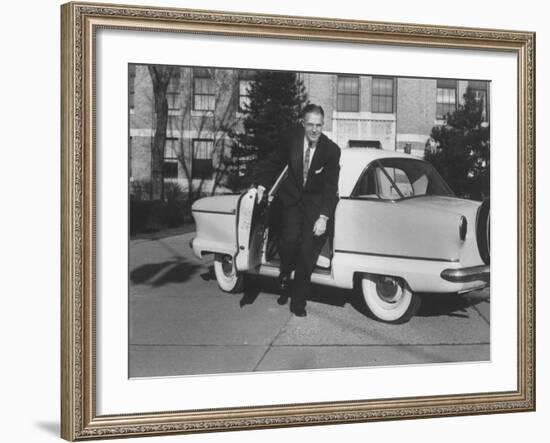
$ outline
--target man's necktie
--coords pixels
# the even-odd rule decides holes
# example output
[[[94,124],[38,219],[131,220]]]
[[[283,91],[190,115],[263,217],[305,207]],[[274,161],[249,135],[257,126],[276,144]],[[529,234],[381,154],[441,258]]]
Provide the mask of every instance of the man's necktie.
[[[309,167],[310,163],[310,156],[311,150],[314,146],[312,141],[308,141],[308,148],[307,148],[304,156],[303,173],[303,186],[305,186],[307,180]]]

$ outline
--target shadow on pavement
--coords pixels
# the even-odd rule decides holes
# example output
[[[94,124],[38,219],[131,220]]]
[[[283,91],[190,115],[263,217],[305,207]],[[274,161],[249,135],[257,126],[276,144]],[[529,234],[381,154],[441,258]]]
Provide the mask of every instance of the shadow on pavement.
[[[422,298],[422,303],[419,311],[416,315],[420,317],[431,317],[446,316],[464,318],[468,318],[472,314],[466,310],[484,302],[489,302],[489,296],[446,294],[420,294]],[[373,318],[366,305],[359,289],[355,290],[338,288],[313,284],[311,288],[311,292],[306,300],[336,307],[343,307],[348,303],[358,312],[368,317]],[[276,279],[267,277],[253,276],[246,276],[244,294],[240,301],[240,306],[252,304],[261,293],[265,293],[277,295],[281,293]]]
[[[470,313],[466,310],[480,303],[489,301],[489,297],[476,297],[464,295],[450,294],[421,294],[422,298],[422,304],[419,311],[416,315],[422,317],[446,316],[464,318],[470,318]]]
[[[190,263],[183,258],[178,257],[164,262],[143,265],[135,269],[130,272],[130,279],[132,283],[136,285],[141,284],[147,284],[151,286],[158,287],[171,283],[183,283],[189,280],[197,271],[201,265]]]
[[[239,303],[240,307],[247,305],[253,304],[257,298],[261,291],[265,291],[265,287],[261,283],[259,278],[253,276],[245,275],[243,295]]]
[[[352,290],[331,287],[322,285],[312,284],[310,293],[307,299],[307,301],[325,304],[337,307],[343,307],[349,303],[357,310],[366,315],[368,311],[361,304],[362,299]],[[245,281],[245,288],[243,297],[240,302],[241,306],[253,303],[261,292],[276,295],[280,295],[281,291],[278,286],[277,279],[268,277],[250,276],[246,276],[249,277]]]
[[[216,280],[215,274],[214,271],[214,267],[215,266],[211,265],[206,272],[203,273],[199,276],[205,281],[211,281]]]

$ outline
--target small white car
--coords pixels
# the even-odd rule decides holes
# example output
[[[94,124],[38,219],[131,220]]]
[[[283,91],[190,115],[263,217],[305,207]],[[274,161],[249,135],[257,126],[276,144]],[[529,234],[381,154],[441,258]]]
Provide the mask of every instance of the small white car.
[[[421,293],[464,293],[485,287],[489,285],[490,244],[489,201],[480,202],[457,198],[431,164],[412,155],[376,149],[350,148],[342,150],[340,163],[339,200],[332,221],[333,225],[312,277],[312,283],[343,288],[360,287],[367,306],[375,318],[386,322],[401,323],[409,320],[419,310]],[[251,189],[243,194],[206,197],[195,202],[191,208],[196,224],[196,235],[191,242],[192,249],[198,257],[214,253],[214,270],[219,287],[226,292],[239,292],[243,286],[243,273],[251,273],[277,277],[280,271],[276,245],[277,215],[276,192],[285,175],[284,171],[268,194],[268,205],[256,204],[256,189]]]

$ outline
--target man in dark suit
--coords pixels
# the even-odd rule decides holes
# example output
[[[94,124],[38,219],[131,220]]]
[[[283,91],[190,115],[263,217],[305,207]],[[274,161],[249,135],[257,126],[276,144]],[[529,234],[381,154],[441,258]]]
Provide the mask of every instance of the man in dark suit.
[[[327,223],[333,215],[338,198],[338,189],[340,149],[337,145],[322,133],[324,121],[324,112],[321,106],[310,104],[304,108],[302,115],[302,126],[287,136],[285,142],[264,161],[260,164],[256,180],[258,187],[258,203],[262,200],[264,192],[272,183],[285,166],[289,165],[287,177],[280,186],[278,195],[282,209],[282,219],[279,243],[280,267],[279,281],[284,294],[278,299],[280,304],[286,304],[290,288],[291,300],[290,309],[297,316],[306,316],[306,295],[309,291],[311,276],[321,249],[326,239]],[[290,278],[291,270],[295,271],[294,280],[291,285]]]

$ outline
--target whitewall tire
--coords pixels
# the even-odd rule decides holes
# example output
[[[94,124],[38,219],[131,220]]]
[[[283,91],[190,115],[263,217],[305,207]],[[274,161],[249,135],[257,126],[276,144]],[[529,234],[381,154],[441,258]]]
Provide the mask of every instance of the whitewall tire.
[[[243,275],[237,272],[236,270],[234,261],[232,257],[228,255],[220,255],[216,254],[214,261],[214,270],[217,282],[222,291],[232,293],[241,292],[243,289]]]
[[[366,305],[376,319],[390,323],[402,323],[406,322],[417,313],[420,306],[421,299],[418,295],[411,291],[406,282],[402,279],[396,277],[373,275],[369,274],[362,277],[361,284],[362,292]]]

